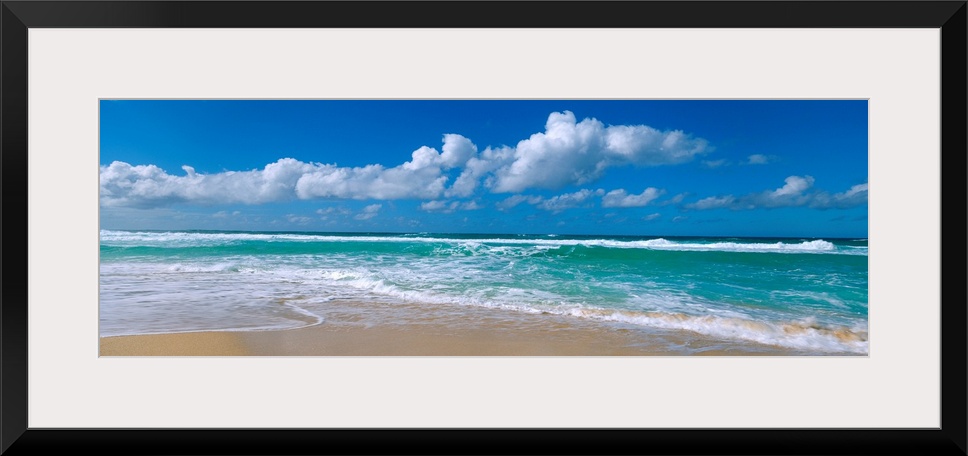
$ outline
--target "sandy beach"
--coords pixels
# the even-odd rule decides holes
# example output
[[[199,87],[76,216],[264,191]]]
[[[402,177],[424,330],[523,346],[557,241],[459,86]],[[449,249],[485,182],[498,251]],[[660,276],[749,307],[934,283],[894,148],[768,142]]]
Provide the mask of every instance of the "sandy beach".
[[[785,349],[767,346],[736,345],[705,339],[697,334],[681,331],[648,331],[620,325],[552,315],[520,313],[509,319],[508,312],[495,309],[463,307],[459,309],[436,305],[378,305],[359,303],[341,303],[318,325],[296,329],[260,331],[220,331],[101,337],[100,356],[619,356],[678,355],[785,355]],[[374,312],[408,316],[390,325],[387,318],[374,318]]]

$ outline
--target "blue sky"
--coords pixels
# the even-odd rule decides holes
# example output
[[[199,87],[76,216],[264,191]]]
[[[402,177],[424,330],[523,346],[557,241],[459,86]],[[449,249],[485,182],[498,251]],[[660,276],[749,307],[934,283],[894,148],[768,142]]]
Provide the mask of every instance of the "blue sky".
[[[212,229],[225,230],[615,234],[677,236],[867,237],[868,149],[866,100],[741,101],[721,100],[299,100],[101,100],[100,105],[100,183],[101,227],[105,229]]]

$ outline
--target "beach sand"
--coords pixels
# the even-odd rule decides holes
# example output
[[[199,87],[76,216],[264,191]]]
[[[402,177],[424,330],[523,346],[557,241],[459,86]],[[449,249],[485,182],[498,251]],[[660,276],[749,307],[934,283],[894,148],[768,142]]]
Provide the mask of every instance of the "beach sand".
[[[100,356],[626,356],[671,355],[789,355],[781,348],[706,340],[697,334],[683,331],[648,331],[630,326],[555,315],[518,313],[505,310],[460,306],[418,305],[380,305],[361,303],[337,303],[324,315],[325,321],[318,325],[288,330],[201,332],[101,337]],[[392,318],[376,313],[392,313]]]

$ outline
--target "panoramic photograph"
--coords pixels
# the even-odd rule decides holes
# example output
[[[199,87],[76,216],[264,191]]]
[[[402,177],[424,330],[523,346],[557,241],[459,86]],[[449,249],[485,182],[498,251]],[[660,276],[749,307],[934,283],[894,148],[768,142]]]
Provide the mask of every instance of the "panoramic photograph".
[[[868,100],[163,100],[105,99],[99,101],[99,354],[107,356],[868,356]]]

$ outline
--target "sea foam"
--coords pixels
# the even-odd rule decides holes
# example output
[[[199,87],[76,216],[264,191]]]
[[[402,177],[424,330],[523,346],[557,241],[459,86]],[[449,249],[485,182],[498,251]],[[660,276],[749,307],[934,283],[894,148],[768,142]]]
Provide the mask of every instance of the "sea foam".
[[[663,330],[689,331],[706,337],[771,345],[814,353],[867,353],[867,260],[861,241],[793,240],[742,240],[731,238],[597,238],[516,236],[402,235],[339,235],[284,233],[136,232],[102,230],[101,271],[101,334],[166,332],[230,329],[242,330],[281,329],[321,323],[332,301],[389,304],[398,303],[485,307],[526,314],[547,314]],[[766,255],[762,253],[799,253],[812,255]]]
[[[672,241],[662,238],[642,240],[586,239],[539,238],[535,239],[507,238],[476,238],[472,239],[437,236],[406,235],[394,236],[297,234],[287,233],[208,233],[186,232],[134,232],[101,230],[101,244],[111,246],[135,246],[180,247],[207,246],[246,241],[280,242],[385,243],[440,243],[457,245],[473,249],[481,245],[523,245],[549,247],[576,246],[628,249],[639,249],[691,251],[761,252],[867,254],[865,247],[841,249],[831,242],[820,239],[797,242],[706,242]]]

